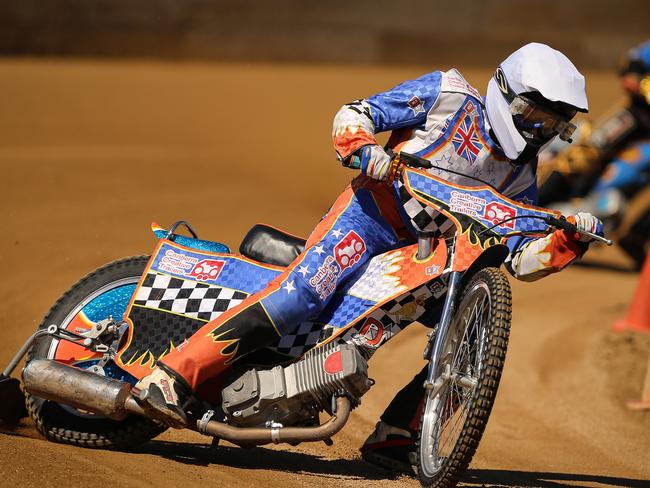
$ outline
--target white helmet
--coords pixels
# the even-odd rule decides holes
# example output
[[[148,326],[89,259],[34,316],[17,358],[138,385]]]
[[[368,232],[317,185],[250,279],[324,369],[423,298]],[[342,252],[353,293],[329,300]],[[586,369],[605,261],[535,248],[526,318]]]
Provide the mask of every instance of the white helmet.
[[[557,135],[564,140],[569,140],[575,126],[568,121],[578,112],[587,112],[588,108],[584,77],[564,54],[544,44],[530,43],[511,54],[498,68],[488,84],[486,102],[488,118],[493,131],[506,156],[515,163],[526,163],[535,157],[541,149]]]

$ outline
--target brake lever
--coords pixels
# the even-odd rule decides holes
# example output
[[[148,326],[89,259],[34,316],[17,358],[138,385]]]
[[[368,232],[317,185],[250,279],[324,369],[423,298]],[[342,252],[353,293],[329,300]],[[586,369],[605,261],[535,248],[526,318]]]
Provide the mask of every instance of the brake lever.
[[[606,245],[611,246],[614,242],[611,240],[606,238],[590,232],[579,229],[573,224],[567,220],[563,217],[559,219],[551,216],[544,218],[546,223],[554,227],[589,237],[594,240],[605,243]]]

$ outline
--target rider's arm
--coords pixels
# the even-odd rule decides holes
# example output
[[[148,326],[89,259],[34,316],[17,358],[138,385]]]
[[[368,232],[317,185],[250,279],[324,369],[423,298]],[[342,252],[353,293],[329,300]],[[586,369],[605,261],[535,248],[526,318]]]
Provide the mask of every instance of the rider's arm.
[[[576,259],[581,257],[588,248],[588,244],[575,239],[575,236],[567,234],[562,230],[558,230],[552,233],[542,237],[513,236],[508,239],[506,244],[511,251],[503,266],[516,278],[523,281],[534,281],[563,269]],[[531,186],[512,198],[529,203],[536,203],[537,187],[535,182]]]
[[[375,133],[407,127],[423,126],[427,118],[428,113],[438,100],[442,76],[442,72],[433,72],[416,79],[407,81],[385,92],[377,94],[366,99],[354,101],[343,106],[337,113],[334,119],[332,137],[338,159],[346,166],[351,166],[350,156],[363,146],[376,145]]]

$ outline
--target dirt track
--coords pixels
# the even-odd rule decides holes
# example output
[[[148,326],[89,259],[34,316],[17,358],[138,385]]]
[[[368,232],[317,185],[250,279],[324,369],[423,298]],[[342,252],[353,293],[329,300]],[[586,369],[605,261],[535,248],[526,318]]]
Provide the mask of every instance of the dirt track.
[[[220,240],[236,248],[245,231],[256,221],[269,222],[296,234],[305,234],[352,175],[335,163],[329,141],[332,116],[339,105],[422,73],[422,69],[72,62],[50,61],[1,61],[0,66],[0,209],[4,228],[0,240],[0,339],[0,366],[6,362],[65,288],[91,269],[122,256],[149,253],[155,243],[147,227],[152,219],[165,225],[182,218],[190,221],[204,237]],[[624,400],[638,396],[650,345],[648,338],[610,333],[611,323],[625,312],[638,276],[621,270],[629,263],[614,249],[595,249],[587,264],[534,284],[514,283],[514,321],[506,368],[493,414],[464,486],[650,486],[650,413],[633,413],[623,407]],[[392,394],[419,369],[424,332],[414,325],[378,353],[371,363],[371,375],[378,381],[330,449],[319,443],[295,448],[209,449],[208,439],[193,433],[169,432],[134,453],[83,450],[44,442],[27,420],[16,433],[0,433],[0,486],[230,486],[417,486],[415,479],[393,478],[358,459],[357,451]],[[592,111],[597,115],[617,98],[612,75],[594,73],[589,79]],[[466,70],[468,79],[483,91],[489,72]]]

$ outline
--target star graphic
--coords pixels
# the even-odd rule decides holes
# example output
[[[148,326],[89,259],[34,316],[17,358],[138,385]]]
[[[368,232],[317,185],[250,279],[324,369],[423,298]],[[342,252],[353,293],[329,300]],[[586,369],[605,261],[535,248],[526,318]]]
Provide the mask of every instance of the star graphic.
[[[304,277],[309,273],[309,269],[307,265],[303,265],[305,266],[300,266],[298,270],[296,271],[299,273]]]
[[[435,163],[439,163],[450,164],[451,160],[451,155],[447,154],[442,154],[440,158],[439,158],[434,161]]]
[[[340,238],[343,233],[340,230],[336,229],[332,231],[333,236],[336,238]]]
[[[533,205],[534,202],[529,198],[527,196],[521,197],[523,198],[518,199],[518,201],[526,205]]]
[[[321,245],[314,247],[314,252],[320,255],[325,252],[323,246]]]
[[[296,289],[294,285],[294,281],[287,281],[283,287],[282,288],[286,290],[288,294],[289,294]]]

